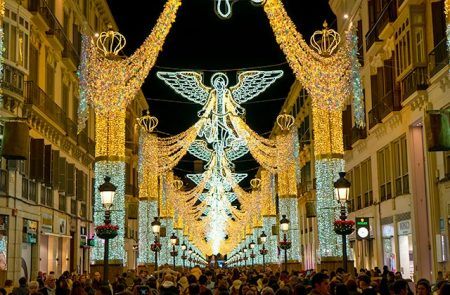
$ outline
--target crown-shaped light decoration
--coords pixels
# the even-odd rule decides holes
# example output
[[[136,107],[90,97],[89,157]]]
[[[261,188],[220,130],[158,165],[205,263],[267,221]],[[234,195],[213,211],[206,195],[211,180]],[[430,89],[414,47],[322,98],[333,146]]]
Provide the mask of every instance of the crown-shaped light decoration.
[[[175,180],[172,182],[172,186],[177,190],[180,190],[183,186],[184,185],[182,180],[177,180],[179,179]]]
[[[341,41],[341,38],[339,33],[332,29],[329,29],[326,21],[324,21],[322,30],[316,31],[313,34],[310,39],[311,46],[321,55],[325,56],[329,56],[333,54],[336,50]]]
[[[126,43],[126,38],[120,33],[113,30],[111,25],[108,26],[108,31],[100,33],[96,41],[96,45],[99,51],[100,51],[107,57],[114,57],[118,55],[121,50],[125,47]]]
[[[259,178],[255,178],[251,180],[250,183],[250,184],[252,188],[253,189],[255,190],[260,188],[261,186],[261,179]]]
[[[278,116],[276,121],[281,130],[284,131],[290,130],[292,126],[293,126],[295,122],[295,118],[291,115],[285,113]]]
[[[149,133],[153,132],[154,130],[157,126],[159,122],[157,118],[150,115],[149,111],[147,110],[145,115],[137,119],[139,126]]]

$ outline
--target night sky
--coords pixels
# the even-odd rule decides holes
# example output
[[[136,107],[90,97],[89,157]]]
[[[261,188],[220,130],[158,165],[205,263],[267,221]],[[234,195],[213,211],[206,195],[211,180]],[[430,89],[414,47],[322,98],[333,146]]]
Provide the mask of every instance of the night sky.
[[[214,0],[184,0],[174,24],[156,64],[143,86],[143,91],[148,100],[151,113],[159,119],[158,130],[165,133],[175,134],[185,130],[198,120],[196,115],[201,106],[189,102],[174,92],[155,76],[157,71],[175,71],[180,70],[203,71],[205,84],[209,85],[210,76],[217,71],[226,71],[230,80],[230,85],[234,85],[237,71],[246,68],[271,70],[282,69],[286,74],[262,95],[244,105],[247,111],[246,120],[250,127],[261,134],[270,132],[283,103],[295,78],[287,64],[285,58],[276,41],[262,7],[252,6],[249,0],[239,0],[234,4],[232,19],[221,20],[214,13]],[[163,8],[165,0],[130,1],[107,0],[121,32],[127,39],[126,55],[131,54],[146,38]],[[321,28],[324,19],[334,27],[335,17],[328,5],[328,0],[284,0],[283,2],[290,16],[297,26],[298,30],[309,40],[309,36],[316,30]],[[254,173],[258,164],[249,156],[237,160],[237,171]],[[181,175],[193,169],[192,159],[186,156],[175,172]],[[242,183],[244,187],[248,186],[249,176],[247,181]]]

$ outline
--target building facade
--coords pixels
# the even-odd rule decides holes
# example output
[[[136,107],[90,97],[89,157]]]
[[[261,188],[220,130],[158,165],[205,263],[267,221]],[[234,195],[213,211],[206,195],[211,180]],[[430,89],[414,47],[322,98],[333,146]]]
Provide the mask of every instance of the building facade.
[[[95,232],[92,225],[94,180],[93,166],[95,159],[94,117],[92,111],[85,129],[77,134],[77,112],[79,100],[77,70],[80,59],[82,33],[91,34],[105,30],[110,24],[117,29],[106,0],[34,0],[22,1],[6,0],[4,14],[2,19],[4,54],[1,87],[2,93],[0,109],[3,133],[9,122],[26,122],[30,132],[16,135],[29,138],[29,150],[25,160],[1,160],[0,179],[0,238],[0,282],[7,278],[16,281],[23,276],[33,280],[39,270],[46,272],[54,271],[58,276],[64,271],[89,272],[90,242]],[[148,106],[143,94],[139,93],[127,112],[127,188],[126,192],[127,198],[126,247],[128,260],[123,263],[131,269],[136,266],[137,222],[137,139],[133,127],[136,120]],[[12,142],[2,137],[4,147]]]
[[[345,156],[347,176],[352,184],[350,198],[350,218],[354,220],[363,217],[369,218],[370,230],[368,239],[358,240],[354,235],[350,236],[351,246],[357,268],[370,268],[386,265],[393,271],[400,271],[404,278],[418,279],[425,278],[435,280],[438,270],[447,271],[450,265],[448,254],[450,187],[448,180],[449,168],[449,152],[437,151],[429,139],[435,132],[436,125],[430,119],[429,112],[441,113],[444,118],[450,106],[449,57],[447,50],[446,22],[444,11],[444,1],[380,0],[356,1],[333,0],[329,2],[338,20],[338,27],[341,32],[352,22],[358,29],[360,59],[365,101],[366,127],[360,130],[354,126],[353,111],[350,105],[344,112],[344,135],[346,150]]]

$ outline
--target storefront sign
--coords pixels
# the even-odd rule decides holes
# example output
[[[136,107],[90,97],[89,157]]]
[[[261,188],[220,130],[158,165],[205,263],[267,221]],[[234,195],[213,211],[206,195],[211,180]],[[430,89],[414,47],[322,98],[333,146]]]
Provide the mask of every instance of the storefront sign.
[[[394,228],[393,224],[385,224],[387,225],[382,225],[382,234],[383,238],[389,238],[394,236]]]
[[[37,231],[38,225],[37,221],[27,220],[29,219],[24,219],[23,222],[24,223],[23,230],[23,242],[33,244],[37,242]]]
[[[356,225],[356,231],[357,239],[361,240],[364,239],[368,239],[369,237],[370,232],[369,219],[368,217],[357,217],[355,221]]]
[[[42,217],[41,231],[45,233],[52,233],[53,231],[53,216],[50,214],[44,213],[43,212]]]
[[[398,229],[398,235],[407,235],[411,234],[411,220],[405,220],[397,223]]]

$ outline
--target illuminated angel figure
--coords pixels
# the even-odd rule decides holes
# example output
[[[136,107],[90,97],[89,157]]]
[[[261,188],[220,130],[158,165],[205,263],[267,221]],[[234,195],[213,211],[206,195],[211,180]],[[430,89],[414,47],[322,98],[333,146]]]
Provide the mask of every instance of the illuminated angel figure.
[[[223,19],[228,19],[231,17],[232,13],[232,7],[235,2],[237,2],[237,0],[215,0],[215,7],[214,5],[216,15],[220,18]],[[261,5],[265,4],[266,0],[250,0],[251,3],[255,5]]]
[[[279,78],[283,75],[283,71],[279,70],[276,71],[248,71],[240,73],[238,77],[238,83],[234,86],[228,88],[229,80],[225,74],[220,72],[213,75],[211,79],[211,87],[203,85],[203,76],[196,72],[158,72],[157,76],[179,94],[191,101],[203,105],[202,110],[197,114],[201,117],[207,118],[207,122],[203,126],[199,133],[199,136],[204,136],[207,142],[212,145],[219,157],[230,147],[238,151],[244,143],[237,135],[229,119],[229,116],[242,116],[246,111],[239,105],[254,98],[263,92]]]

